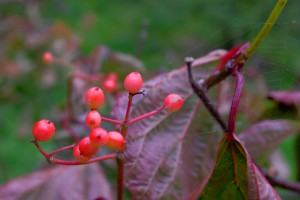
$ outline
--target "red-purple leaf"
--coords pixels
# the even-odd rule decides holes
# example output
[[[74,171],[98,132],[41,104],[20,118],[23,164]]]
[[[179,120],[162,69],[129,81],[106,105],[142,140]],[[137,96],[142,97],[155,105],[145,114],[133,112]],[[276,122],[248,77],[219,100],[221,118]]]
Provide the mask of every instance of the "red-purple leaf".
[[[253,162],[243,145],[233,136],[227,134],[220,143],[216,162],[213,170],[207,180],[194,191],[190,197],[190,199],[196,199],[199,195],[199,199],[248,199],[273,200],[280,199],[279,195],[274,190]]]
[[[300,92],[296,91],[273,91],[275,92],[271,92],[268,94],[268,98],[283,104],[290,106],[300,105]]]
[[[300,129],[300,124],[299,122],[284,120],[266,120],[251,126],[247,129],[239,134],[238,138],[245,146],[251,156],[258,156],[264,154],[269,153],[277,147],[288,137],[294,134],[299,133]]]
[[[127,143],[125,167],[125,172],[126,176],[125,180],[126,184],[133,195],[133,199],[159,199],[163,198],[170,199],[183,199],[183,195],[192,190],[186,187],[193,187],[203,180],[205,176],[203,172],[208,172],[212,164],[209,156],[206,155],[211,151],[209,147],[212,129],[206,130],[201,129],[210,133],[199,135],[204,132],[198,132],[201,125],[198,119],[194,121],[198,107],[195,105],[199,98],[194,97],[187,78],[186,67],[160,76],[146,83],[143,87],[147,93],[145,96],[134,97],[133,106],[130,115],[130,119],[132,119],[146,113],[157,109],[162,106],[165,96],[171,93],[176,93],[182,96],[185,102],[181,110],[175,113],[171,113],[163,111],[151,117],[130,125],[126,139]],[[117,119],[123,120],[124,115],[127,103],[128,94],[124,94],[117,101],[114,112]],[[220,55],[215,55],[211,54],[194,62],[195,65],[210,62],[218,59]],[[193,69],[193,73],[196,79],[204,78],[205,74],[198,67]],[[197,150],[189,146],[194,143],[199,147],[197,156],[193,159],[188,158],[188,156],[194,156]],[[185,164],[183,160],[186,160],[193,169],[182,171]],[[202,138],[198,141],[190,140],[184,140],[185,134],[189,133],[186,137]],[[212,118],[206,118],[202,121],[208,121],[213,122]],[[201,168],[196,168],[202,163],[207,163]],[[193,128],[190,124],[196,124],[199,125]],[[199,116],[201,120],[204,116]],[[204,161],[207,157],[209,161]],[[193,179],[193,183],[188,181]],[[186,186],[184,182],[189,182]],[[187,145],[190,149],[186,149]],[[206,151],[201,152],[201,149]]]
[[[11,200],[16,200],[20,199],[25,200],[33,200],[31,199],[40,200],[55,200],[60,199],[69,200],[95,199],[101,197],[108,200],[114,199],[110,186],[103,173],[103,172],[97,164],[89,164],[91,165],[77,166],[58,166],[48,169],[39,171],[31,174],[11,181],[0,187],[0,199]]]

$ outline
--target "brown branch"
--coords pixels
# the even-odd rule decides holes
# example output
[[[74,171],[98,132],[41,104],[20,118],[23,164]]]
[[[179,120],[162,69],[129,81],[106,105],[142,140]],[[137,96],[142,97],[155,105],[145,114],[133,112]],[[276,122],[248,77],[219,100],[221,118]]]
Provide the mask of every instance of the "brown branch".
[[[198,84],[197,83],[194,79],[192,73],[192,69],[191,69],[194,59],[190,57],[189,57],[185,59],[187,67],[189,80],[190,84],[193,89],[193,90],[202,101],[205,106],[212,115],[220,125],[221,127],[224,131],[226,133],[228,129],[227,130],[227,126],[225,122],[218,112],[216,108],[214,106],[212,102],[206,94],[206,92],[205,88],[202,87],[202,85]]]
[[[283,180],[279,178],[272,176],[267,172],[269,171],[260,167],[256,164],[256,165],[258,168],[263,174],[272,186],[275,186],[283,188],[288,190],[293,191],[299,194],[300,194],[300,183],[298,182],[292,182],[287,180]]]

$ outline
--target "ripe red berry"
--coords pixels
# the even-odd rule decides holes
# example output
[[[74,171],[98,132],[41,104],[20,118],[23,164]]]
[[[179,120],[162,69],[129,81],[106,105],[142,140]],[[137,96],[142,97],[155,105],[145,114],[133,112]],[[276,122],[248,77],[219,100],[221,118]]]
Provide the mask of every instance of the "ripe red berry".
[[[109,137],[108,133],[105,129],[101,128],[94,128],[96,129],[92,129],[89,136],[90,140],[91,143],[97,145],[103,145],[107,144]]]
[[[38,141],[42,141],[42,142],[50,140],[53,136],[55,132],[55,127],[53,123],[48,120],[44,119],[35,123],[32,130],[33,137]]]
[[[52,63],[53,59],[53,57],[51,53],[49,52],[45,52],[43,55],[43,61],[47,64],[48,64]]]
[[[102,89],[98,87],[92,87],[86,92],[85,97],[86,104],[92,109],[97,109],[101,107],[103,105],[104,101],[104,95]]]
[[[76,160],[80,161],[81,162],[87,162],[90,158],[91,157],[86,157],[82,155],[81,154],[80,149],[79,151],[79,147],[77,144],[73,149],[73,154]]]
[[[128,74],[124,81],[124,86],[127,91],[132,94],[138,93],[142,87],[143,81],[142,77],[141,77],[140,73],[136,72],[131,72],[133,73]]]
[[[121,133],[114,131],[112,131],[108,133],[109,137],[108,141],[106,145],[107,147],[112,149],[115,150],[119,151],[123,151],[125,147],[125,142],[124,138]]]
[[[117,88],[117,84],[115,80],[111,79],[105,79],[103,82],[103,89],[108,92],[112,92],[116,90]]]
[[[164,106],[167,107],[165,108],[171,112],[175,112],[179,110],[182,106],[183,104],[183,100],[181,96],[176,94],[170,94],[165,98],[164,102]]]
[[[78,145],[79,147],[79,151],[82,153],[80,154],[86,157],[90,157],[97,153],[97,152],[99,149],[99,145],[92,144],[89,137],[87,137],[83,138],[79,143]]]
[[[96,110],[92,110],[88,112],[86,116],[86,124],[91,128],[95,128],[99,126],[100,126],[101,121],[101,117],[100,113]]]

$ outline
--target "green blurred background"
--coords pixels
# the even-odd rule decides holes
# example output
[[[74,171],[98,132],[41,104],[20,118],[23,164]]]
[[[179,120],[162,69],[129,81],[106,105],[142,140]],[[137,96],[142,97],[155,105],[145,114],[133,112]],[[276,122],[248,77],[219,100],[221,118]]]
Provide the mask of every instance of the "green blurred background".
[[[226,1],[218,0],[203,1],[195,0],[184,1],[176,0],[157,1],[153,0],[136,1],[132,0],[116,1],[93,0],[83,1],[66,0],[64,1],[1,1],[0,6],[0,131],[0,185],[10,179],[32,172],[41,166],[46,165],[44,159],[30,142],[32,124],[39,119],[47,118],[55,121],[66,102],[66,71],[58,67],[52,70],[42,62],[41,55],[48,50],[63,49],[57,56],[68,58],[68,50],[73,51],[73,56],[88,55],[97,45],[105,45],[112,50],[134,55],[138,57],[144,64],[147,70],[153,70],[164,71],[177,68],[182,65],[186,56],[198,57],[212,50],[222,48],[228,49],[243,42],[253,40],[265,21],[276,2],[272,0],[261,1],[257,0],[230,0]],[[290,89],[296,82],[300,72],[298,66],[300,62],[300,20],[299,13],[300,1],[290,0],[280,18],[268,37],[258,49],[254,57],[249,60],[250,66],[259,70],[266,79],[269,90]],[[295,155],[294,142],[293,138],[285,142],[282,147],[293,170],[291,179],[295,179]],[[54,149],[55,144],[51,142],[45,144],[45,149]],[[146,39],[140,42],[141,32],[145,33]]]

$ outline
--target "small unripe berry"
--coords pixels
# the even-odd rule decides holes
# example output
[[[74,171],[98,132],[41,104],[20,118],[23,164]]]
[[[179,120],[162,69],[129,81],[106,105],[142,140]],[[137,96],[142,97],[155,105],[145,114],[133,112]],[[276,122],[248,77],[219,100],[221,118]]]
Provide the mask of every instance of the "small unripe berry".
[[[77,160],[81,162],[87,162],[90,158],[91,157],[86,157],[82,155],[79,149],[79,147],[77,144],[73,149],[73,155],[75,158]]]
[[[112,92],[116,90],[117,88],[117,84],[115,80],[109,79],[105,79],[103,82],[103,89],[108,92]]]
[[[119,151],[123,151],[125,147],[125,142],[124,138],[121,133],[114,131],[112,131],[108,133],[109,137],[108,141],[106,145],[107,147],[112,149],[115,150]]]
[[[86,124],[91,128],[95,128],[99,126],[100,126],[101,121],[101,117],[100,113],[96,110],[92,110],[88,112],[86,116]]]
[[[44,119],[35,123],[32,130],[33,137],[38,141],[40,141],[42,142],[50,140],[53,136],[55,132],[55,127],[53,123],[48,120]]]
[[[53,59],[53,57],[51,53],[49,52],[45,52],[43,55],[43,61],[47,64],[48,64],[52,63]]]
[[[172,112],[176,112],[177,111],[181,108],[183,104],[183,100],[181,96],[176,94],[170,94],[165,98],[164,103],[164,105],[168,111]]]
[[[89,137],[87,137],[83,138],[79,143],[78,145],[79,147],[79,151],[82,153],[80,154],[86,157],[90,157],[97,153],[97,152],[99,149],[99,145],[92,144]]]
[[[90,140],[91,143],[97,145],[103,145],[107,144],[109,137],[108,133],[105,129],[101,128],[94,128],[96,129],[92,129],[89,136]]]
[[[92,109],[97,109],[101,107],[103,105],[104,101],[104,95],[102,89],[98,87],[92,87],[86,92],[85,97],[86,104]]]
[[[132,94],[138,93],[142,87],[143,83],[143,80],[140,74],[141,73],[135,72],[131,72],[133,73],[128,74],[124,81],[124,86],[127,91]]]

